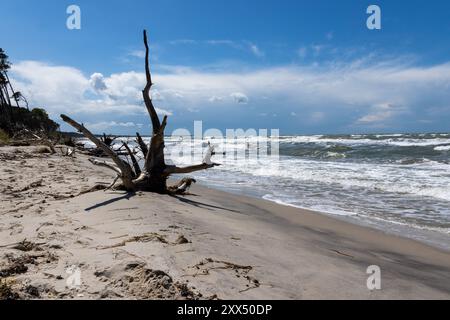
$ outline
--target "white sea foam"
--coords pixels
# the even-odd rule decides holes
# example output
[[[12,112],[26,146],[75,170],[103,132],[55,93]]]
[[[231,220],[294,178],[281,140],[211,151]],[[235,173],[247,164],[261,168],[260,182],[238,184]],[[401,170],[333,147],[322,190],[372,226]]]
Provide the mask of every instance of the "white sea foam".
[[[434,150],[439,151],[446,151],[450,150],[450,145],[445,145],[447,146],[438,146],[434,148]]]
[[[362,145],[366,144],[375,145],[383,145],[402,146],[406,147],[411,146],[429,146],[446,144],[450,144],[450,138],[417,139],[413,138],[400,138],[401,134],[398,138],[378,139],[357,138],[359,139],[337,138],[325,138],[322,136],[288,136],[280,137],[280,142],[291,143],[316,143],[320,144],[335,143],[347,145]]]
[[[342,210],[340,210],[332,207],[320,205],[319,204],[312,206],[306,207],[299,204],[296,204],[294,199],[289,200],[285,199],[284,200],[277,197],[272,194],[267,194],[262,197],[262,198],[276,203],[279,204],[292,207],[303,209],[312,210],[318,212],[334,215],[343,216],[356,216],[357,214],[358,213]]]

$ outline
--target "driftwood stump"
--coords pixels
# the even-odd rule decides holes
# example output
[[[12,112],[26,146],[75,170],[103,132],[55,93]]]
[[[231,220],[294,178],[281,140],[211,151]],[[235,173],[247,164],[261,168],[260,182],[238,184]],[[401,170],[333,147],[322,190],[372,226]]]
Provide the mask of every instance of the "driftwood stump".
[[[117,176],[121,179],[121,183],[113,187],[133,191],[140,190],[161,193],[178,193],[183,190],[186,185],[185,182],[189,181],[189,185],[196,180],[185,180],[180,183],[168,188],[167,183],[168,177],[173,174],[184,174],[206,169],[219,165],[211,162],[185,167],[180,167],[166,164],[164,156],[164,132],[167,122],[167,116],[164,116],[161,122],[159,118],[152,101],[150,91],[153,84],[150,71],[149,60],[149,49],[146,32],[144,29],[143,37],[146,52],[145,57],[145,63],[146,85],[142,92],[144,102],[151,120],[152,126],[152,134],[149,146],[145,144],[139,133],[135,136],[139,147],[145,158],[143,168],[140,167],[134,155],[126,143],[123,145],[127,151],[126,155],[120,155],[111,149],[111,147],[99,139],[86,128],[82,125],[65,115],[61,115],[61,119],[76,129],[89,139],[111,159],[113,163],[102,161],[93,160],[92,163],[107,167],[116,172]]]

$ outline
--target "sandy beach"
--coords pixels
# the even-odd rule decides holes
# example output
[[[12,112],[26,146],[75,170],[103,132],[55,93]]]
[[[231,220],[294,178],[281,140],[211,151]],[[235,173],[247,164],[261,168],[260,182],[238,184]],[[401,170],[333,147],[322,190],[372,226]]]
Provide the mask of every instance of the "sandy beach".
[[[114,177],[109,170],[93,166],[86,156],[78,153],[75,158],[36,152],[41,147],[0,147],[0,296],[27,299],[289,299],[450,299],[450,253],[413,240],[390,235],[314,212],[281,205],[260,199],[234,195],[201,186],[201,181],[191,189],[188,196],[173,196],[139,192],[99,191],[77,195],[98,183],[109,184]],[[375,264],[381,268],[381,290],[369,290],[366,285],[367,277],[366,268]],[[74,288],[68,288],[68,279],[75,268],[79,268],[81,285]]]

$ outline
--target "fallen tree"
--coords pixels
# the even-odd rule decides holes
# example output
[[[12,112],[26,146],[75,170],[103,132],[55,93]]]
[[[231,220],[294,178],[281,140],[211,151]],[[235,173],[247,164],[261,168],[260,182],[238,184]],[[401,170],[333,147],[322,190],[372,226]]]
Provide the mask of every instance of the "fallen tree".
[[[140,167],[134,153],[124,141],[123,146],[126,151],[126,155],[120,155],[109,146],[94,135],[85,127],[69,117],[65,115],[61,115],[62,119],[80,132],[106,154],[113,162],[100,161],[93,159],[91,162],[96,165],[100,165],[108,168],[114,171],[117,176],[113,183],[115,189],[123,189],[129,191],[148,191],[160,193],[183,193],[194,180],[194,179],[185,178],[179,183],[174,186],[168,187],[167,182],[168,177],[173,174],[185,174],[214,167],[220,165],[209,161],[199,164],[186,167],[181,167],[166,164],[164,154],[164,133],[167,123],[167,116],[164,116],[161,122],[152,101],[150,91],[153,84],[150,71],[149,60],[149,49],[146,32],[144,29],[145,60],[146,85],[142,92],[144,102],[151,120],[152,126],[152,135],[149,145],[145,144],[139,133],[136,136],[136,140],[141,151],[144,157],[143,161],[144,163],[143,168]],[[121,182],[117,184],[114,183],[120,178]]]

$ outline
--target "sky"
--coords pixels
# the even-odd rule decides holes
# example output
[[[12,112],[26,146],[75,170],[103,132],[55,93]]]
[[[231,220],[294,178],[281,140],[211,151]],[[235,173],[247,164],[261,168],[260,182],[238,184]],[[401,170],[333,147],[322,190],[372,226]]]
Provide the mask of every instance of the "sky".
[[[9,73],[15,88],[26,96],[31,106],[45,108],[53,119],[60,123],[62,130],[72,130],[58,118],[62,112],[79,121],[96,133],[133,134],[150,132],[149,119],[142,101],[141,91],[145,84],[142,30],[148,29],[150,48],[150,61],[154,84],[152,98],[159,112],[170,116],[166,134],[181,127],[193,131],[194,120],[203,120],[203,128],[234,129],[280,129],[281,134],[329,134],[391,132],[448,132],[450,128],[450,2],[446,0],[417,1],[311,0],[130,0],[126,1],[108,0],[44,0],[40,1],[0,0],[2,11],[0,22],[0,45],[8,54],[13,65]],[[366,23],[368,6],[376,4],[381,10],[381,30],[368,30]],[[81,30],[67,29],[67,6],[78,5],[81,11]]]

